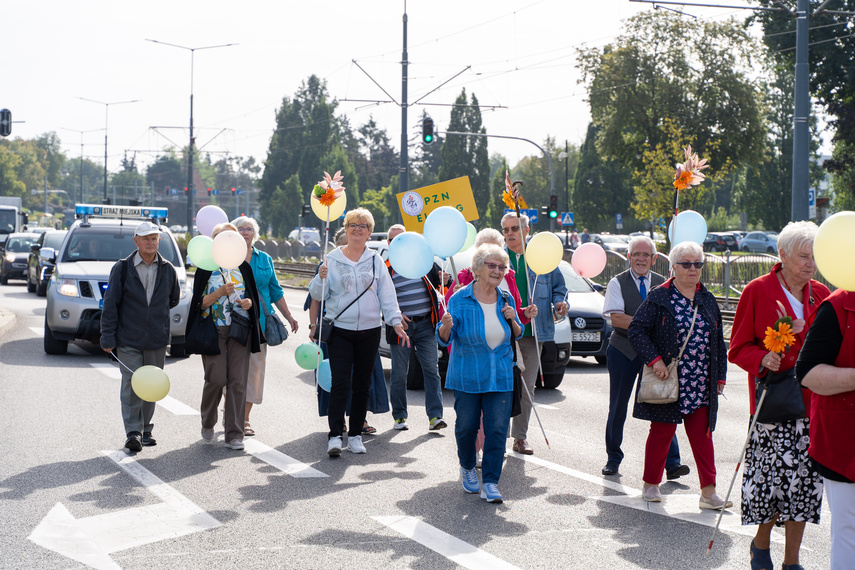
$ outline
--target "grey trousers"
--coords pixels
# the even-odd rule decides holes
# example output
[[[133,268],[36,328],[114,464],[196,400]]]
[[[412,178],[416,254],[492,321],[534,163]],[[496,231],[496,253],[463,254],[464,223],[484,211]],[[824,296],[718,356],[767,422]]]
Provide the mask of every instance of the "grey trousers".
[[[136,433],[151,432],[153,428],[152,419],[156,403],[142,400],[134,393],[131,383],[132,373],[119,364],[122,373],[120,393],[122,416],[126,434]],[[134,371],[144,365],[152,365],[164,369],[166,347],[154,350],[140,350],[128,347],[117,347],[114,352],[124,365]]]
[[[223,388],[226,388],[224,409],[225,441],[244,440],[245,411],[247,383],[251,350],[249,346],[242,345],[228,336],[229,326],[217,326],[220,355],[202,355],[205,380],[202,393],[201,410],[202,427],[208,429],[215,428],[218,417],[218,406],[222,396]]]
[[[531,397],[534,393],[539,365],[540,354],[542,345],[538,345],[533,336],[519,338],[518,345],[519,355],[524,363],[525,369],[522,373],[523,382],[528,389],[523,391],[521,398],[521,413],[512,419],[511,436],[515,439],[527,439],[527,432],[533,404]]]

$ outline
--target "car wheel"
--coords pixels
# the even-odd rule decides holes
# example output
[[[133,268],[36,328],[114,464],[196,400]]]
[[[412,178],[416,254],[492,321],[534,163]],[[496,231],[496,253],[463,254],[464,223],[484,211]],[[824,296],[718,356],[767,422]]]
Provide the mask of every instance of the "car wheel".
[[[188,356],[185,350],[185,345],[182,341],[182,343],[172,343],[170,346],[170,356],[180,358],[186,357]]]
[[[44,332],[44,349],[47,354],[54,355],[62,355],[66,354],[67,350],[68,341],[59,340],[54,337],[45,319]]]
[[[605,356],[595,356],[595,359],[598,364],[602,365],[606,365],[607,363],[607,357]]]
[[[36,292],[37,296],[41,297],[45,297],[46,295],[47,288],[48,284],[47,282],[39,282],[36,288]]]
[[[748,253],[750,251],[748,247],[749,246],[743,246],[742,249],[743,252]]]
[[[548,389],[554,389],[558,387],[563,380],[564,376],[564,370],[562,367],[558,372],[554,372],[543,375],[542,380],[542,387]]]
[[[29,277],[29,273],[27,279],[27,290],[30,294],[36,291],[36,285],[30,281]]]
[[[775,254],[775,252],[774,248],[770,246],[770,247],[767,248],[767,253],[771,254]]]

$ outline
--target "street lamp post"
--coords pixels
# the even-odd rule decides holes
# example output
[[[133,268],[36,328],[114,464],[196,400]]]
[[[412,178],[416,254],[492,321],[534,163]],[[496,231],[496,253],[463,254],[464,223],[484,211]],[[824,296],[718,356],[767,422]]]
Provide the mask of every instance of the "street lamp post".
[[[566,212],[570,212],[569,198],[568,179],[568,166],[569,148],[568,141],[565,140],[565,151],[561,152],[558,156],[559,159],[564,159],[565,165],[565,204]],[[565,238],[568,232],[565,226]]]
[[[160,41],[152,39],[146,39],[146,41],[190,51],[191,57],[190,84],[190,112],[188,158],[187,193],[187,230],[192,236],[193,228],[193,222],[195,207],[193,181],[193,159],[194,137],[193,102],[194,100],[193,90],[194,86],[194,55],[196,50],[202,50],[233,46],[239,44],[233,43],[199,47],[189,47]]]
[[[80,99],[86,101],[104,105],[105,107],[105,140],[104,169],[104,203],[106,204],[108,200],[107,178],[108,166],[108,114],[109,106],[112,105],[125,104],[139,102],[139,100],[133,100],[113,102],[104,102],[82,97],[77,97]]]
[[[86,131],[75,129],[68,128],[64,127],[59,127],[63,130],[79,133],[81,138],[80,141],[80,152],[79,175],[79,181],[80,191],[79,202],[82,203],[84,202],[83,184],[83,170],[82,166],[83,156],[83,150],[84,146],[83,139],[83,134],[87,133],[92,132],[100,131],[101,129],[86,130]]]

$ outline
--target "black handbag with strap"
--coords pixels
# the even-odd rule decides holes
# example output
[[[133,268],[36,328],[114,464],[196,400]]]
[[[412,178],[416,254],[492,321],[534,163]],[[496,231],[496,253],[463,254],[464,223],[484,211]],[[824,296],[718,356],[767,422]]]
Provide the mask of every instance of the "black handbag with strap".
[[[220,354],[218,335],[212,315],[205,316],[200,302],[197,307],[194,318],[186,332],[185,339],[185,350],[186,354],[216,355]]]
[[[266,303],[259,292],[259,301],[262,306],[265,316],[265,337],[269,346],[275,346],[279,345],[288,338],[288,331],[275,313],[276,312],[269,312],[267,308]]]
[[[755,380],[755,406],[760,403],[760,398],[765,389],[766,394],[761,407],[755,411],[758,423],[779,423],[806,417],[806,411],[801,387],[795,376],[795,369],[791,368],[784,371],[775,372],[769,371],[765,378]]]

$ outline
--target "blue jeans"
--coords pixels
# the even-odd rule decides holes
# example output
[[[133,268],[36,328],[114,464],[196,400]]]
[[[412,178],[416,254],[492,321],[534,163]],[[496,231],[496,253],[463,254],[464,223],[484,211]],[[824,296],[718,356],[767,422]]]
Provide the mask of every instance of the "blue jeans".
[[[454,407],[456,414],[455,430],[460,466],[466,469],[473,469],[476,464],[476,438],[483,412],[484,440],[482,467],[482,483],[498,483],[502,469],[512,403],[512,392],[467,393],[455,389],[455,400]]]
[[[441,418],[443,413],[442,388],[437,366],[437,360],[438,346],[433,325],[430,318],[408,323],[407,335],[409,335],[412,346],[416,348],[416,354],[422,369],[424,378],[425,406],[428,418]],[[390,399],[392,410],[392,415],[395,420],[408,418],[407,407],[407,379],[411,348],[396,343],[390,346],[392,364],[390,384]]]
[[[607,454],[609,463],[620,464],[624,456],[621,446],[625,421],[627,416],[628,404],[633,392],[637,378],[643,364],[641,357],[637,356],[632,360],[628,359],[625,355],[613,346],[608,346],[607,351],[607,363],[610,381],[609,412],[606,426],[605,439]],[[680,466],[680,454],[676,434],[671,442],[666,467],[667,472]]]

